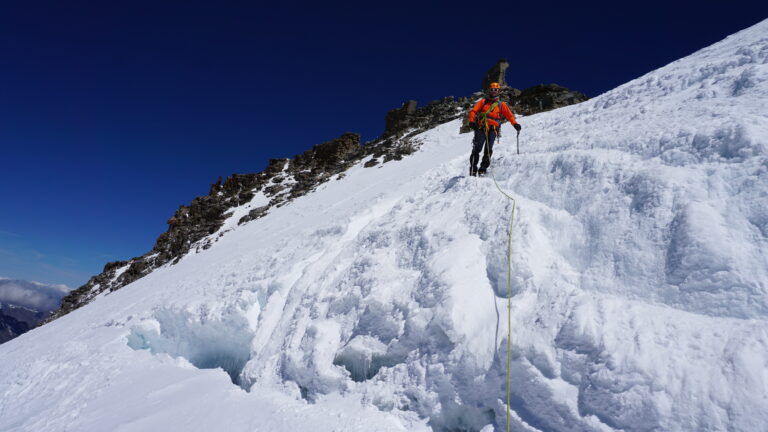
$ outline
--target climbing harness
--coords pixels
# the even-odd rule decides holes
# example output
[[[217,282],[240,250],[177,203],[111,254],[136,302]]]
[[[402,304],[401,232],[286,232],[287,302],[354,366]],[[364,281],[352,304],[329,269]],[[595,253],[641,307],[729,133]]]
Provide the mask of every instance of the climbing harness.
[[[516,211],[516,200],[501,188],[495,178],[491,170],[491,176],[499,192],[512,202],[512,207],[508,230],[508,242],[507,259],[508,263],[507,274],[507,294],[508,324],[507,353],[507,389],[506,412],[506,431],[510,432],[511,424],[510,418],[511,386],[511,259],[512,255],[513,227]],[[485,155],[488,150],[489,164],[491,160],[491,154],[488,142],[488,131],[486,127],[486,139],[484,153]],[[497,145],[500,145],[500,127],[497,133]],[[519,155],[519,130],[517,133],[517,147]]]
[[[492,112],[497,108],[499,108],[499,118],[500,116],[499,123],[501,120],[501,111],[499,99],[492,104],[489,109],[483,112],[482,110],[479,114],[478,124],[484,127],[487,136],[488,126],[488,115]]]

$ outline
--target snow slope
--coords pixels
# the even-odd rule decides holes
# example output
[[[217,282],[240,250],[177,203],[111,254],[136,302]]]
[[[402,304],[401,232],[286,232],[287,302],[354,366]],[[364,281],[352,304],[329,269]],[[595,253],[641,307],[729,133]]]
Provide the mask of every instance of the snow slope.
[[[289,430],[503,430],[505,421],[506,297],[506,229],[510,206],[489,179],[465,178],[470,136],[458,134],[458,120],[421,134],[422,148],[410,157],[373,168],[354,167],[345,175],[247,225],[233,226],[214,246],[155,272],[64,317],[0,346],[0,431]],[[768,20],[582,104],[522,119],[521,156],[514,153],[513,130],[505,126],[492,169],[501,186],[517,198],[519,213],[514,228],[512,320],[512,418],[515,431],[768,431]]]

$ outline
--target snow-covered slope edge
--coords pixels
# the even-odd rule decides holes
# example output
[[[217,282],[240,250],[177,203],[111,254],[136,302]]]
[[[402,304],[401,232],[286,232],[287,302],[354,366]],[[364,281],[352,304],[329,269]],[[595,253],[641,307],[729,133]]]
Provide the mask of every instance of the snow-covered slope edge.
[[[469,136],[456,134],[457,120],[421,134],[422,149],[404,160],[372,169],[352,168],[346,175],[260,219],[234,229],[208,250],[184,258],[175,266],[160,269],[121,290],[0,347],[0,430],[419,430],[475,430],[504,423],[505,371],[506,218],[510,208],[489,179],[464,178]],[[514,155],[513,130],[505,128],[492,170],[502,186],[518,198],[519,214],[514,230],[512,321],[513,428],[521,431],[768,430],[768,121],[764,106],[768,96],[768,20],[723,41],[582,104],[523,119],[522,155]]]
[[[161,266],[174,264],[184,255],[206,249],[234,226],[262,217],[274,207],[279,207],[316,189],[320,184],[343,175],[347,169],[366,158],[365,168],[392,161],[398,161],[416,151],[421,144],[413,137],[439,125],[464,116],[482,93],[478,92],[469,97],[445,97],[419,108],[413,100],[387,113],[385,131],[381,136],[361,145],[359,135],[347,132],[335,139],[319,144],[292,158],[271,159],[264,171],[248,174],[234,174],[211,185],[208,195],[197,196],[189,205],[181,205],[168,222],[168,230],[159,236],[151,250],[142,255],[127,260],[107,263],[101,272],[63,298],[59,308],[44,321],[50,322],[95,300],[102,293],[113,292],[145,276]],[[509,87],[503,89],[501,97],[515,110],[529,115],[581,102],[587,99],[585,94],[554,84],[546,84],[522,90]]]

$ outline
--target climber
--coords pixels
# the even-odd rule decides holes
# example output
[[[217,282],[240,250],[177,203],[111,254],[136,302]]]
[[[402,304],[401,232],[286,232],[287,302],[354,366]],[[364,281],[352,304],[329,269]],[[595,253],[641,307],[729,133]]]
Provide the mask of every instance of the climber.
[[[478,101],[469,113],[469,125],[474,131],[473,147],[470,159],[470,176],[484,175],[490,164],[494,142],[500,131],[501,115],[507,118],[519,134],[521,129],[508,105],[500,100],[501,87],[498,82],[492,82],[488,90],[488,97]],[[483,148],[483,158],[478,171],[479,155]]]

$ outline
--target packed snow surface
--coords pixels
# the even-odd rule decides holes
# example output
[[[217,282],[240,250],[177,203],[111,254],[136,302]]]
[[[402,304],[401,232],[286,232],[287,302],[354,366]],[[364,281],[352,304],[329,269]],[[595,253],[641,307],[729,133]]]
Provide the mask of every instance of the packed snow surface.
[[[471,137],[458,134],[458,120],[421,134],[422,149],[403,160],[365,169],[360,165],[309,194],[245,225],[229,224],[218,242],[58,320],[0,346],[0,431],[287,430],[385,431],[394,430],[501,430],[505,429],[506,377],[507,226],[512,204],[497,191],[492,179],[465,178]],[[512,426],[514,431],[768,431],[768,43],[768,20],[713,45],[582,104],[522,119],[521,154],[516,156],[514,130],[506,124],[494,155],[493,175],[517,201],[512,260]]]

